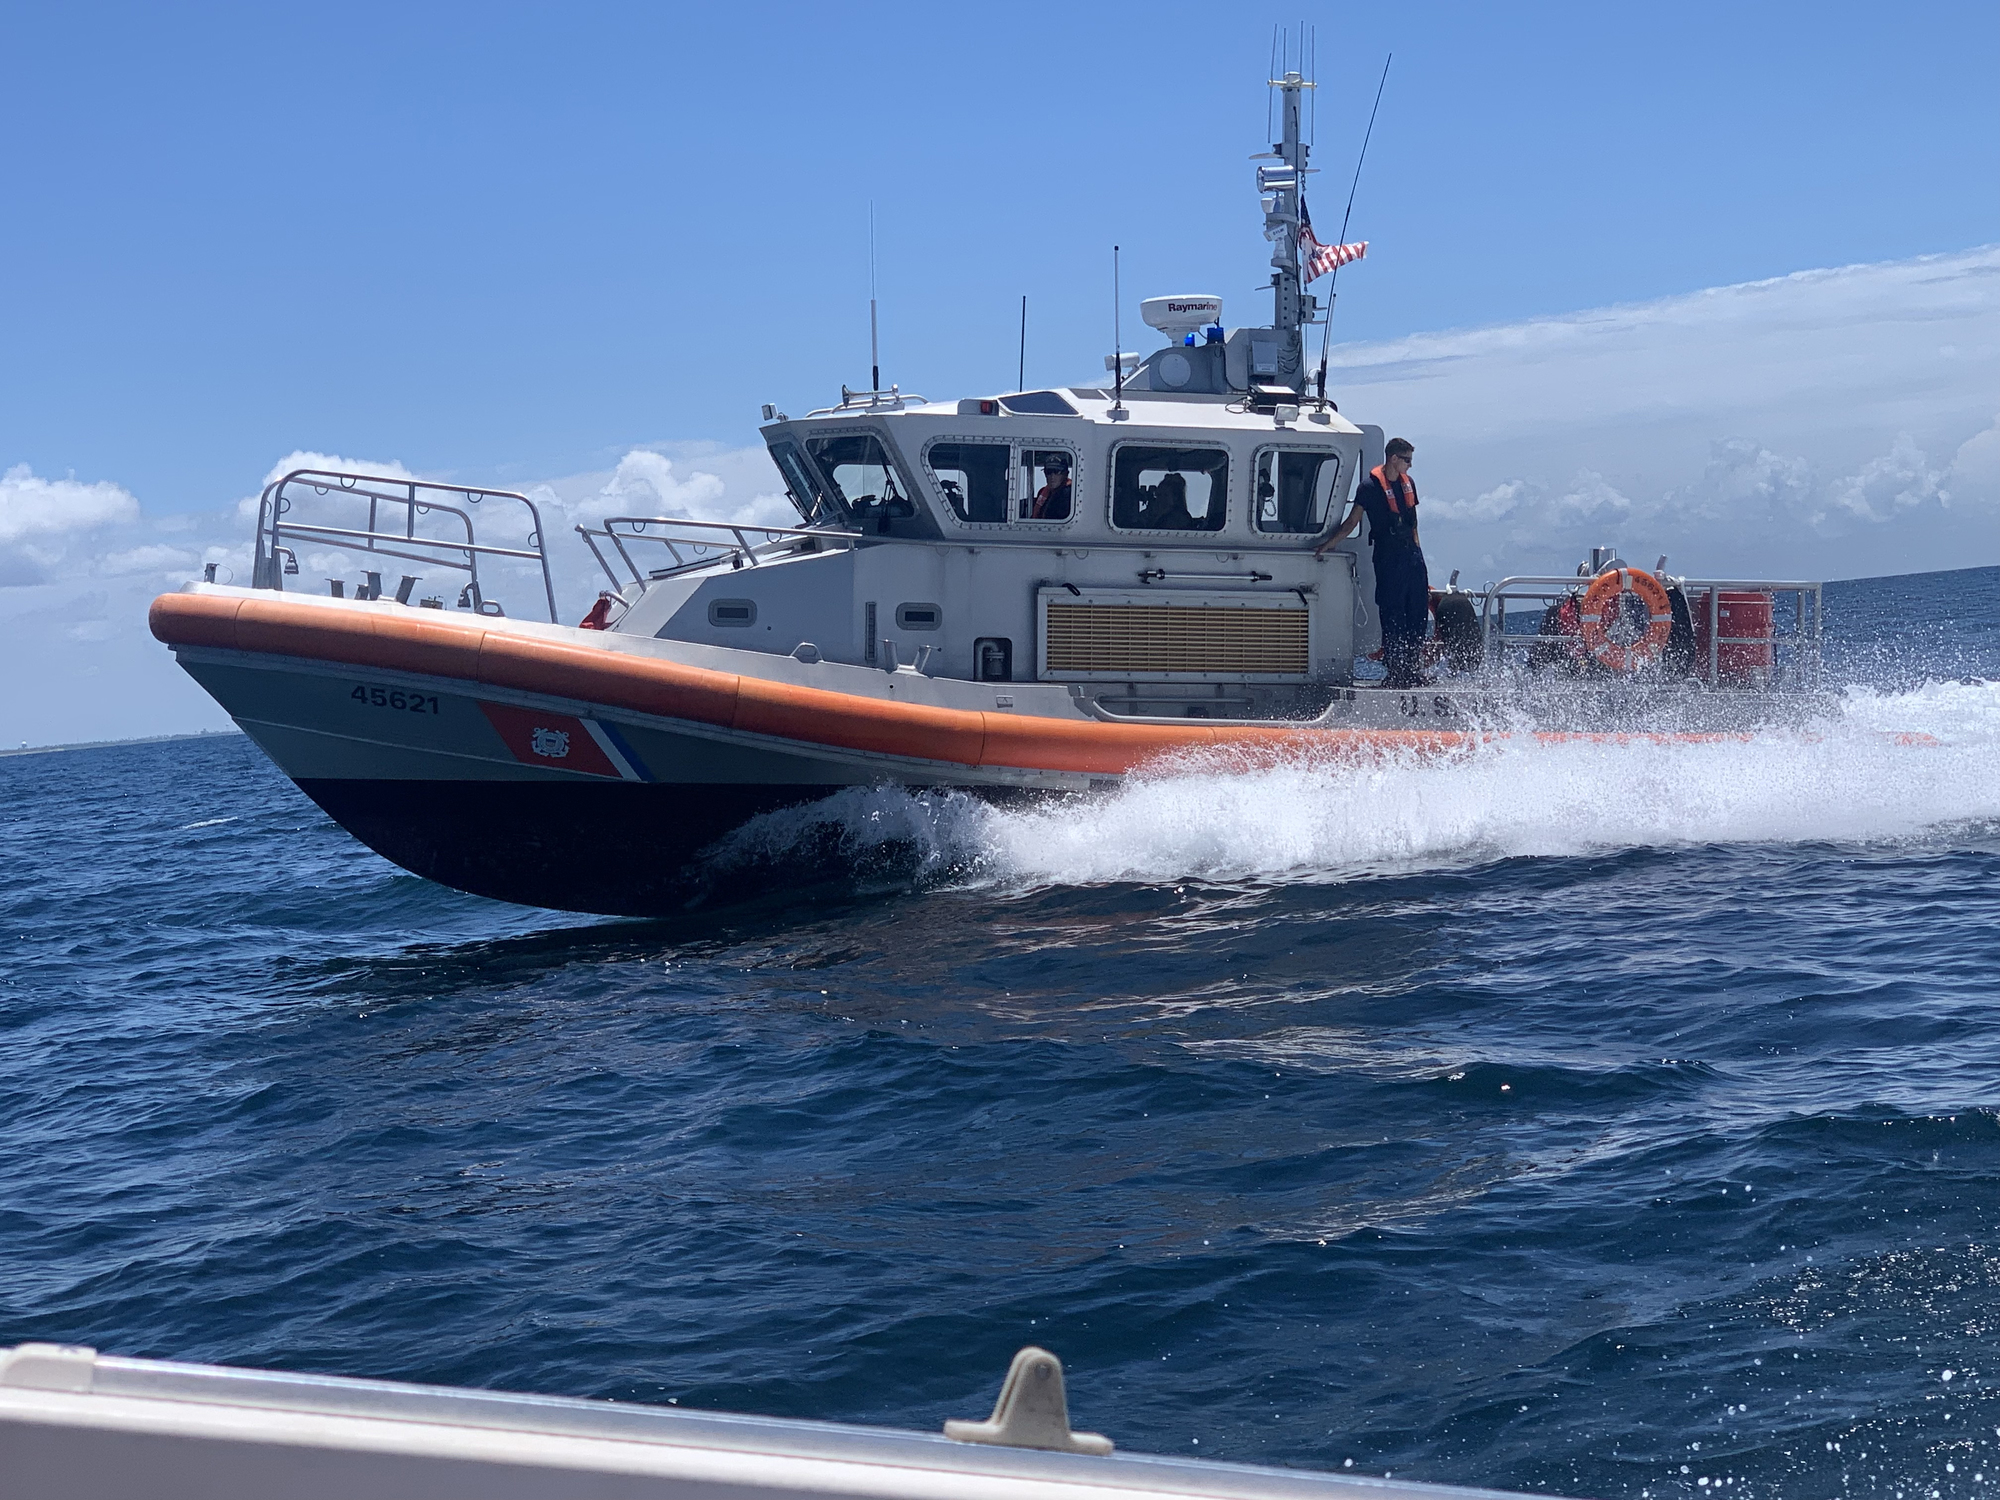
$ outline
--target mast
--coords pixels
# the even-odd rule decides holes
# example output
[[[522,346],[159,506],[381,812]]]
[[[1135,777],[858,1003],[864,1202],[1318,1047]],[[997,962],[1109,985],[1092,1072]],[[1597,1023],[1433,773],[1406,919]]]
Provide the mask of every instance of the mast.
[[[879,360],[879,347],[877,313],[875,214],[875,205],[871,199],[870,208],[870,326],[871,350],[871,395],[881,391]]]
[[[1265,235],[1274,245],[1271,261],[1274,299],[1273,328],[1278,336],[1278,383],[1302,391],[1304,382],[1303,326],[1313,321],[1317,300],[1303,294],[1299,253],[1300,202],[1310,149],[1301,138],[1301,103],[1304,90],[1317,87],[1293,69],[1268,83],[1281,91],[1281,140],[1272,144],[1281,164],[1258,168],[1258,184],[1266,219]]]

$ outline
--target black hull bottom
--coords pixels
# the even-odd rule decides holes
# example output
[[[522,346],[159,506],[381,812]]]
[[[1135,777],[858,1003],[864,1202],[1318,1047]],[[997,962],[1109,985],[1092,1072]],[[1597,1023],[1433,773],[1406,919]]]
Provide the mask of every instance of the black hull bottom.
[[[412,873],[468,893],[530,906],[607,915],[654,916],[679,911],[704,894],[735,894],[734,886],[749,889],[753,871],[706,871],[697,859],[702,850],[759,814],[817,801],[837,787],[336,779],[306,779],[297,783],[327,814],[371,849]]]

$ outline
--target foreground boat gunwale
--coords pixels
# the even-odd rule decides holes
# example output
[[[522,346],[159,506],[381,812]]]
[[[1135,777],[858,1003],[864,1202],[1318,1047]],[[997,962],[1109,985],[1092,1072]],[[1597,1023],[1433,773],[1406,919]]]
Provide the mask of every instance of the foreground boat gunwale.
[[[30,1481],[23,1494],[89,1495],[136,1492],[137,1487],[101,1488],[89,1482],[119,1468],[121,1439],[148,1445],[145,1491],[171,1493],[169,1475],[183,1467],[209,1481],[229,1461],[254,1469],[259,1480],[288,1479],[286,1493],[340,1494],[339,1472],[402,1467],[405,1482],[426,1464],[430,1481],[486,1477],[510,1494],[531,1474],[538,1494],[897,1496],[917,1500],[948,1496],[1151,1494],[1226,1500],[1304,1500],[1359,1493],[1499,1500],[1509,1492],[1130,1452],[1089,1455],[957,1441],[941,1433],[621,1402],[100,1355],[87,1347],[26,1344],[0,1350],[0,1455],[20,1460],[37,1443],[66,1449],[59,1467],[44,1450],[12,1476]],[[203,1494],[252,1493],[248,1485],[221,1485]]]

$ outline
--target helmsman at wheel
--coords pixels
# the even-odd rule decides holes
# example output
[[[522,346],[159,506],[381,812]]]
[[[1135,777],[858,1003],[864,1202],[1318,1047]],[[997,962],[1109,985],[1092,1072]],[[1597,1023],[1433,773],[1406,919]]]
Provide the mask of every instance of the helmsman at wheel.
[[[1396,437],[1386,444],[1384,461],[1362,480],[1347,518],[1315,550],[1320,557],[1355,530],[1364,514],[1368,518],[1375,574],[1375,600],[1381,628],[1388,688],[1408,688],[1421,685],[1420,654],[1429,614],[1429,582],[1418,531],[1417,494],[1409,473],[1415,452],[1412,443]]]

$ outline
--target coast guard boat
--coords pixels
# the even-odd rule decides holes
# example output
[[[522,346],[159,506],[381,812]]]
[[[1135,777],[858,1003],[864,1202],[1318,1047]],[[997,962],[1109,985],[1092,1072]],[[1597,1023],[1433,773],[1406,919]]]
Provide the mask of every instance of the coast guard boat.
[[[1384,432],[1344,416],[1308,372],[1305,331],[1326,317],[1302,269],[1301,76],[1279,78],[1283,135],[1256,171],[1273,271],[1271,324],[1224,331],[1217,297],[1154,297],[1143,314],[1167,342],[1145,358],[1113,353],[1109,382],[932,401],[889,387],[795,418],[765,406],[762,433],[800,524],[769,527],[626,515],[577,528],[609,582],[579,624],[560,619],[540,512],[526,495],[406,479],[301,469],[263,491],[249,587],[203,581],[154,602],[151,627],[186,669],[313,800],[364,843],[405,868],[459,889],[526,904],[613,914],[654,914],[686,903],[718,842],[759,815],[878,783],[990,796],[1085,793],[1180,758],[1247,767],[1281,758],[1460,753],[1501,734],[1717,734],[1797,715],[1817,697],[1821,614],[1818,583],[1674,578],[1598,551],[1580,570],[1434,594],[1433,678],[1421,691],[1381,686],[1370,552],[1358,534],[1321,553],[1363,474],[1383,460]],[[306,546],[381,565],[307,595],[291,584]]]

